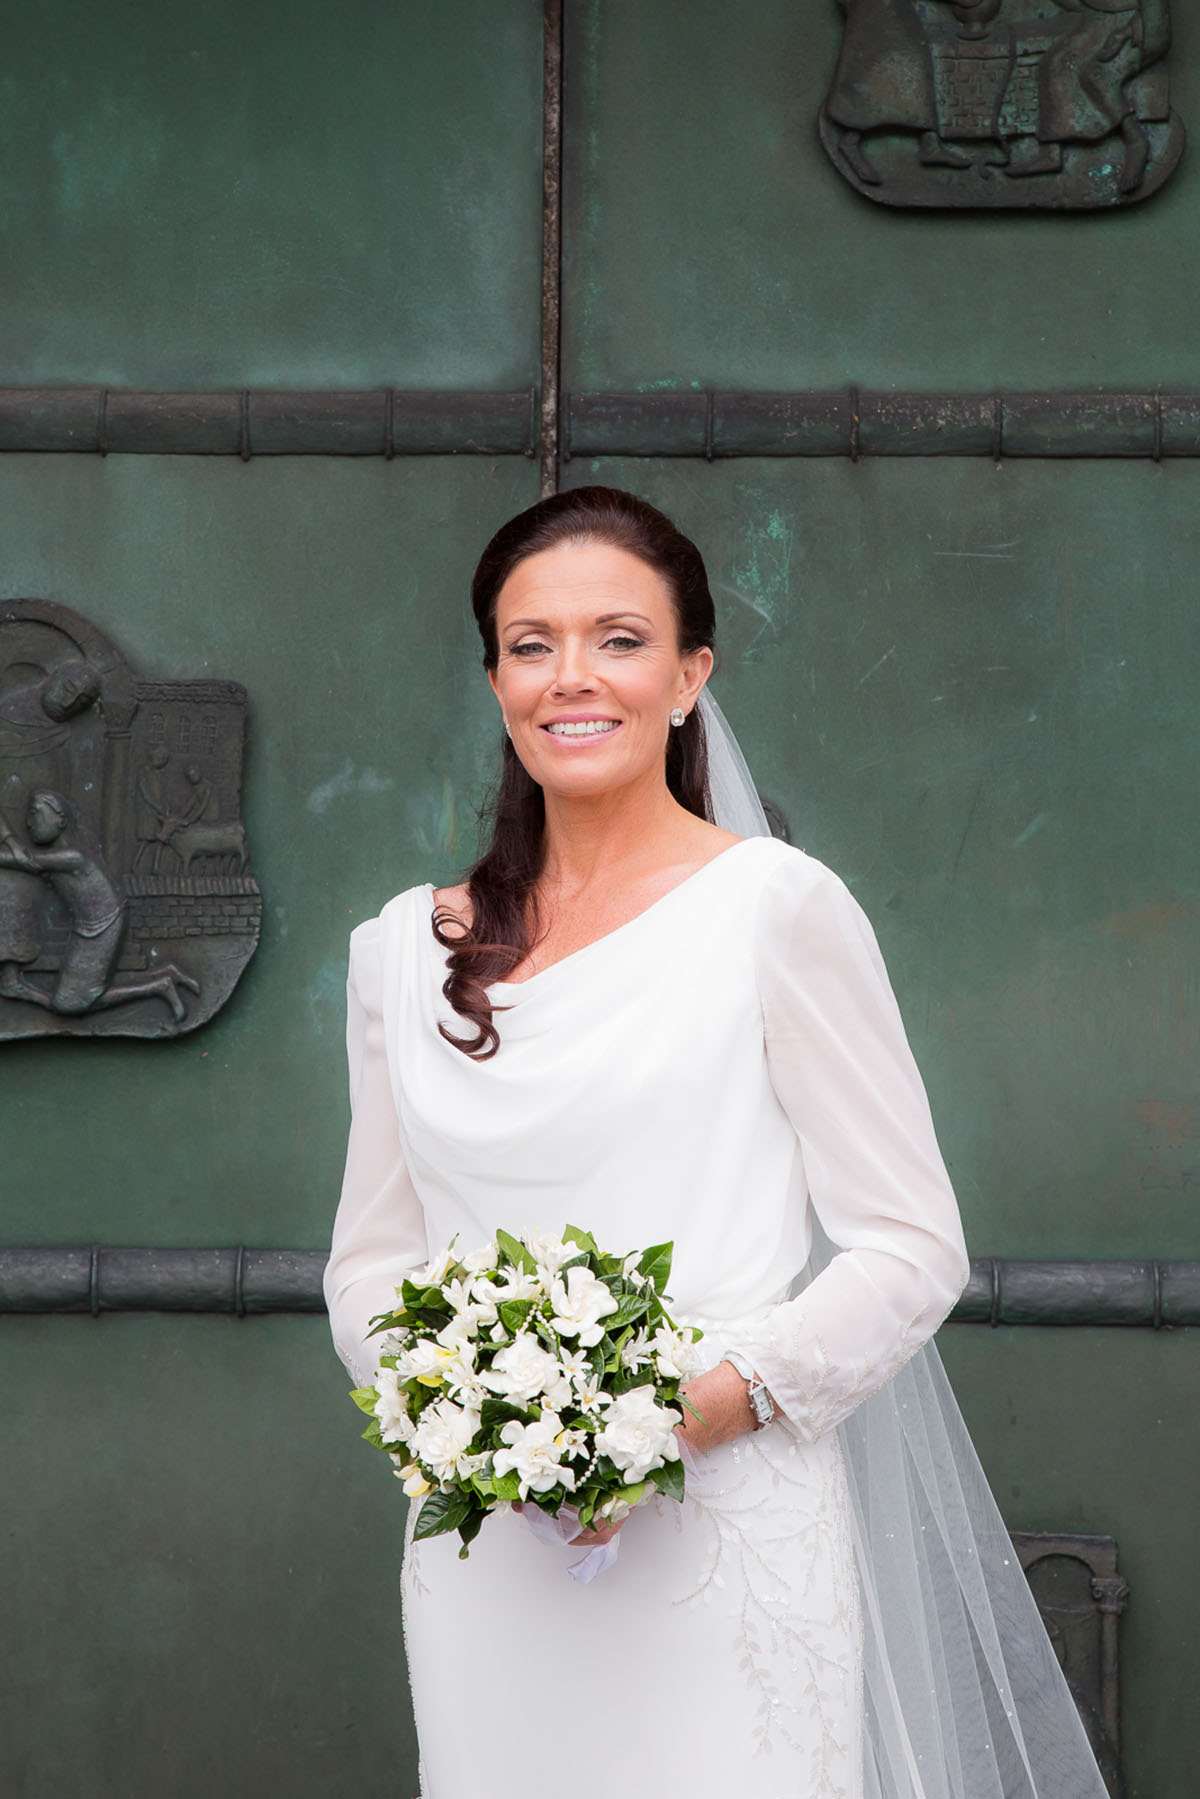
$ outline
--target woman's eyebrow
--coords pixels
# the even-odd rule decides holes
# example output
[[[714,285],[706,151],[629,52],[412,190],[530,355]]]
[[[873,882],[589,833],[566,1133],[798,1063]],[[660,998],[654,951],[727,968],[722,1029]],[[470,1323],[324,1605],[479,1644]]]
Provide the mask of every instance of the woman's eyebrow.
[[[635,611],[617,611],[598,616],[593,622],[600,626],[622,620],[637,620],[652,629],[653,621]],[[534,629],[548,631],[554,628],[549,621],[537,619],[515,619],[507,622],[504,628],[505,632],[521,629]]]

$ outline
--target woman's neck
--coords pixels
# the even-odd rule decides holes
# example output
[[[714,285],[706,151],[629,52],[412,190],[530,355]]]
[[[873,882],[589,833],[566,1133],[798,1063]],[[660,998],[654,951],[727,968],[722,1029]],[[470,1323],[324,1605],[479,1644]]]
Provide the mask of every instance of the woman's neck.
[[[622,791],[571,799],[546,794],[545,854],[541,882],[542,888],[565,895],[579,893],[619,872],[671,865],[686,850],[694,835],[706,831],[704,823],[677,803],[663,782],[639,794]]]

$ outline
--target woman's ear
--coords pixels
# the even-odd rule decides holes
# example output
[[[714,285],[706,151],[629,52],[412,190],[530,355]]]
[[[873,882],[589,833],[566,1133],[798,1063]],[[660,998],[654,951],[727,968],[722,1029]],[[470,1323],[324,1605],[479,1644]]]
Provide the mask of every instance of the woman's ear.
[[[694,705],[714,666],[714,654],[710,648],[702,647],[685,655],[683,659],[683,678],[680,689],[680,702],[689,708]]]

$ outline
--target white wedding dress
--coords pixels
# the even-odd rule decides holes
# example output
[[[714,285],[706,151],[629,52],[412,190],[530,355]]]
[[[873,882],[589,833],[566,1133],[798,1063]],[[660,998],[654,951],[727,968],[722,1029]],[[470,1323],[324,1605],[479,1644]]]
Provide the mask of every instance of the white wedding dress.
[[[654,1499],[625,1524],[617,1563],[586,1587],[566,1577],[579,1551],[542,1546],[514,1514],[491,1517],[464,1562],[455,1536],[406,1546],[402,1598],[425,1799],[521,1799],[542,1791],[589,1799],[619,1791],[685,1799],[853,1799],[880,1790],[864,1761],[863,1592],[838,1425],[924,1344],[954,1302],[968,1270],[958,1214],[900,1018],[869,924],[843,884],[817,861],[770,838],[739,841],[624,926],[522,982],[492,988],[502,1046],[493,1061],[475,1063],[438,1035],[438,1020],[463,1031],[441,994],[446,956],[431,934],[432,888],[404,892],[352,935],[348,1025],[353,1123],[326,1287],[336,1347],[357,1382],[373,1377],[369,1319],[391,1307],[399,1280],[454,1236],[468,1250],[495,1232],[582,1225],[615,1252],[673,1239],[673,1314],[703,1327],[710,1361],[732,1346],[748,1352],[780,1410],[775,1424],[716,1451],[690,1476],[684,1504]],[[796,1298],[787,1295],[809,1256],[813,1211],[838,1253]]]

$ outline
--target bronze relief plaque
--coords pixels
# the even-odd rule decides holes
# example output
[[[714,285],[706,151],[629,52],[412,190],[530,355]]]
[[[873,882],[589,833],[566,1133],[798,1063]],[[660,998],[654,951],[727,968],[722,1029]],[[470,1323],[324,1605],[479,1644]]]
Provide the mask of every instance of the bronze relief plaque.
[[[1166,57],[1171,38],[1168,0],[837,0],[845,16],[841,52],[820,119],[820,139],[839,173],[866,197],[890,206],[911,207],[1093,210],[1130,204],[1148,197],[1170,177],[1185,147],[1185,130],[1169,103]]]
[[[228,680],[140,681],[107,636],[82,616],[52,601],[0,600],[0,1040],[50,1035],[172,1037],[200,1026],[223,1006],[258,944],[263,900],[250,866],[240,806],[247,700],[245,688]]]

